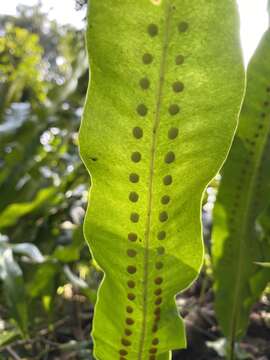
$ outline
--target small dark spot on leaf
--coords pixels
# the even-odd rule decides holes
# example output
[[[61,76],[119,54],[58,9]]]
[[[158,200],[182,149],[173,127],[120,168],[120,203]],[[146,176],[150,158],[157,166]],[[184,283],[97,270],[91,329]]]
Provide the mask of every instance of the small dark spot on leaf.
[[[134,281],[131,280],[127,282],[128,287],[131,288],[135,288],[136,285]]]
[[[157,240],[164,240],[166,237],[166,232],[164,231],[160,231],[158,234],[157,238],[159,239]]]
[[[164,205],[168,204],[170,201],[170,197],[168,195],[164,195],[161,199],[161,203]]]
[[[146,115],[148,111],[147,107],[143,104],[139,104],[137,107],[137,113],[141,116],[143,117],[146,116]]]
[[[131,192],[129,196],[129,200],[132,202],[137,202],[139,198],[139,195],[135,192]]]
[[[180,33],[186,32],[188,30],[189,26],[189,25],[188,23],[183,21],[184,22],[180,22],[178,26],[178,29]]]
[[[167,164],[174,162],[175,160],[175,156],[174,152],[171,151],[167,153],[165,157],[165,163],[169,163]]]
[[[128,340],[124,338],[123,337],[121,341],[122,345],[126,346],[130,346],[131,344],[132,343]]]
[[[127,336],[131,336],[132,335],[132,331],[129,329],[125,329],[125,335]]]
[[[170,105],[169,109],[169,113],[173,116],[179,113],[180,109],[178,105],[177,104],[173,104],[171,105]]]
[[[162,302],[162,298],[160,297],[156,299],[155,304],[156,305],[160,305]]]
[[[129,353],[125,350],[123,349],[122,348],[119,352],[120,355],[125,356]]]
[[[137,139],[139,139],[143,137],[143,130],[139,127],[135,127],[133,130],[133,136]]]
[[[163,268],[164,264],[163,263],[159,261],[160,262],[157,262],[155,266],[157,267],[155,268],[159,270]]]
[[[173,83],[172,87],[174,92],[178,93],[183,91],[184,89],[184,84],[182,82],[178,81],[177,81]]]
[[[133,319],[131,318],[126,318],[126,324],[131,325],[133,325],[135,323]]]
[[[180,55],[178,55],[177,57],[176,55],[175,61],[176,65],[182,65],[183,64],[185,59],[184,60],[184,56]]]
[[[140,162],[141,158],[141,154],[138,152],[133,152],[131,156],[131,160],[136,163]]]
[[[143,63],[148,65],[148,64],[152,63],[153,59],[153,56],[151,54],[147,53],[144,54],[142,60],[143,58]]]
[[[137,223],[139,220],[139,214],[135,213],[133,213],[130,215],[130,219],[133,223]]]
[[[150,84],[150,80],[149,82],[148,78],[145,77],[140,80],[140,84],[141,88],[145,90],[149,88]]]
[[[135,174],[137,173],[133,173],[129,175],[129,180],[133,183],[137,183],[139,180],[139,175]]]
[[[156,37],[154,36],[158,35],[158,29],[157,25],[153,24],[150,24],[148,27],[148,34],[152,37]]]
[[[127,255],[130,257],[135,257],[137,254],[136,250],[132,249],[128,249],[127,251]]]
[[[163,278],[162,277],[159,277],[155,278],[154,282],[155,280],[155,284],[159,285],[163,282]]]
[[[135,300],[136,296],[135,294],[131,293],[129,293],[127,297],[128,297],[128,299],[132,301]]]
[[[168,134],[168,138],[172,140],[173,140],[178,137],[179,132],[178,128],[176,128],[172,127],[169,131]]]
[[[133,242],[135,242],[137,239],[137,234],[133,233],[129,233],[128,235],[128,239]]]
[[[138,269],[134,266],[128,266],[127,268],[127,272],[130,274],[135,274],[137,270]]]
[[[172,176],[170,175],[166,175],[163,179],[163,181],[164,185],[168,186],[168,185],[172,184]]]
[[[165,252],[165,248],[161,246],[162,247],[158,247],[157,250],[158,255],[163,255]]]

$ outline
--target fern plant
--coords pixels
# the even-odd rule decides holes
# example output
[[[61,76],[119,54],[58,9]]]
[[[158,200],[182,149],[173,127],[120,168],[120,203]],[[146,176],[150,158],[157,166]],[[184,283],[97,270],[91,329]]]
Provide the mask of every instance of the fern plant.
[[[183,322],[177,314],[174,297],[176,293],[188,287],[196,277],[201,266],[203,252],[200,213],[202,193],[210,180],[215,176],[226,156],[235,129],[244,87],[244,75],[238,37],[238,16],[235,1],[197,0],[114,0],[91,0],[88,15],[87,44],[90,58],[91,84],[87,97],[79,139],[82,158],[91,175],[90,203],[85,222],[85,235],[93,255],[105,274],[98,296],[94,317],[93,334],[96,358],[100,360],[122,359],[135,360],[154,359],[163,360],[172,358],[170,350],[186,346]]]
[[[270,254],[268,230],[265,226],[268,222],[260,222],[258,218],[269,204],[270,184],[270,125],[269,121],[270,97],[270,29],[264,35],[259,46],[248,67],[247,80],[247,90],[241,113],[239,127],[231,150],[223,170],[222,179],[214,212],[213,247],[213,259],[215,271],[216,305],[216,312],[223,332],[228,339],[228,359],[234,360],[234,343],[243,336],[247,328],[249,313],[252,306],[259,297],[270,278],[269,269],[261,267],[259,263],[269,261]]]

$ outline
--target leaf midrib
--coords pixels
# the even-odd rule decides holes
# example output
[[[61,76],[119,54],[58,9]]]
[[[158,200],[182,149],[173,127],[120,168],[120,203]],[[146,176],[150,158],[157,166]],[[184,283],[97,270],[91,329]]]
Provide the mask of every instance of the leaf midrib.
[[[252,172],[251,180],[247,189],[246,204],[247,206],[243,208],[246,209],[243,213],[243,220],[242,225],[239,232],[240,237],[240,241],[238,255],[237,277],[236,278],[235,294],[233,303],[232,320],[230,334],[230,344],[233,348],[234,342],[236,329],[237,323],[238,325],[239,314],[238,310],[239,306],[239,297],[241,280],[242,276],[243,260],[243,256],[241,256],[242,251],[240,250],[243,248],[245,241],[245,235],[251,207],[254,191],[255,186],[256,184],[260,166],[261,166],[267,142],[270,132],[270,122],[268,122],[268,128],[265,134],[263,140],[255,158],[255,166]],[[234,351],[231,347],[230,351]]]
[[[143,270],[143,314],[141,334],[139,345],[138,360],[143,360],[144,349],[147,326],[148,293],[148,283],[149,251],[150,234],[152,217],[153,199],[153,188],[154,172],[156,153],[158,134],[158,130],[160,122],[160,116],[162,99],[164,84],[164,79],[169,39],[169,29],[171,14],[171,9],[170,2],[168,2],[166,7],[165,18],[165,26],[161,59],[159,75],[159,81],[157,93],[157,98],[155,115],[153,121],[153,129],[152,142],[150,154],[149,184],[148,189],[148,198],[147,215],[145,229],[145,246]]]

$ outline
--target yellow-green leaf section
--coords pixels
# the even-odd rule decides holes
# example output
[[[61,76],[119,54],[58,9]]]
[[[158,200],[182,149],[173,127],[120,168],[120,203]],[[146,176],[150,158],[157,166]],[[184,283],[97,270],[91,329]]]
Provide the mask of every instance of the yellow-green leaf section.
[[[234,347],[235,341],[240,339],[246,331],[251,307],[258,299],[269,280],[270,272],[262,268],[258,263],[269,261],[270,252],[268,239],[263,233],[267,230],[265,224],[259,224],[259,217],[266,209],[270,202],[270,48],[270,29],[264,35],[258,48],[249,65],[247,75],[247,90],[241,112],[238,130],[231,150],[222,173],[222,179],[214,212],[213,245],[213,259],[215,279],[216,299],[216,310],[220,325],[229,343],[229,359],[234,359]]]
[[[92,185],[88,210],[85,223],[85,235],[96,260],[105,273],[105,277],[100,288],[95,312],[93,334],[96,359],[103,360],[119,359],[124,360],[170,360],[170,350],[185,347],[184,325],[177,313],[174,297],[176,293],[186,288],[196,277],[201,265],[203,252],[200,213],[202,192],[219,169],[226,156],[235,129],[244,86],[243,66],[239,48],[238,19],[235,1],[197,0],[136,0],[91,0],[88,18],[87,42],[90,60],[91,82],[85,106],[80,136],[80,149],[82,157],[91,175]]]

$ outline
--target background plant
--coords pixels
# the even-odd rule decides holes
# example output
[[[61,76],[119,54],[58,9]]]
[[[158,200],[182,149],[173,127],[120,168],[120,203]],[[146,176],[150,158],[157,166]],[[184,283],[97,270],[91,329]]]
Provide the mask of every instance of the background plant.
[[[28,358],[36,351],[44,351],[44,345],[36,335],[45,327],[52,326],[63,318],[70,321],[67,317],[69,304],[73,298],[66,298],[65,289],[73,285],[74,296],[77,291],[86,300],[79,306],[86,306],[89,302],[94,303],[98,276],[95,267],[91,267],[89,253],[85,246],[82,230],[82,222],[87,195],[86,186],[88,178],[79,158],[77,148],[77,135],[84,95],[88,77],[84,46],[83,34],[68,26],[61,26],[47,20],[46,14],[41,13],[38,6],[33,8],[20,6],[17,18],[6,16],[0,19],[1,34],[0,45],[1,72],[0,87],[2,96],[0,130],[1,147],[0,152],[0,231],[4,240],[0,258],[2,263],[0,286],[2,328],[0,339],[0,347],[11,341],[18,341],[19,336],[28,337],[37,337],[33,346],[21,352]],[[24,242],[27,249],[36,249],[44,261],[33,261],[23,254],[19,257],[13,249],[23,246]],[[85,351],[89,355],[89,342],[85,348],[82,336],[75,335],[69,338],[78,340],[78,344],[73,344],[74,351]],[[63,300],[68,304],[63,307]]]
[[[270,271],[259,264],[269,261],[270,255],[269,239],[267,235],[267,221],[260,221],[260,217],[265,218],[263,214],[269,206],[270,165],[269,136],[270,131],[269,122],[270,90],[269,78],[270,72],[269,62],[270,56],[270,31],[268,30],[264,35],[258,48],[249,65],[247,73],[247,90],[240,116],[240,121],[231,151],[222,172],[222,179],[218,194],[218,199],[215,206],[214,221],[213,248],[214,274],[216,290],[216,306],[218,318],[223,331],[228,339],[228,359],[234,359],[234,352],[235,342],[245,334],[251,308],[260,296],[270,279]]]

